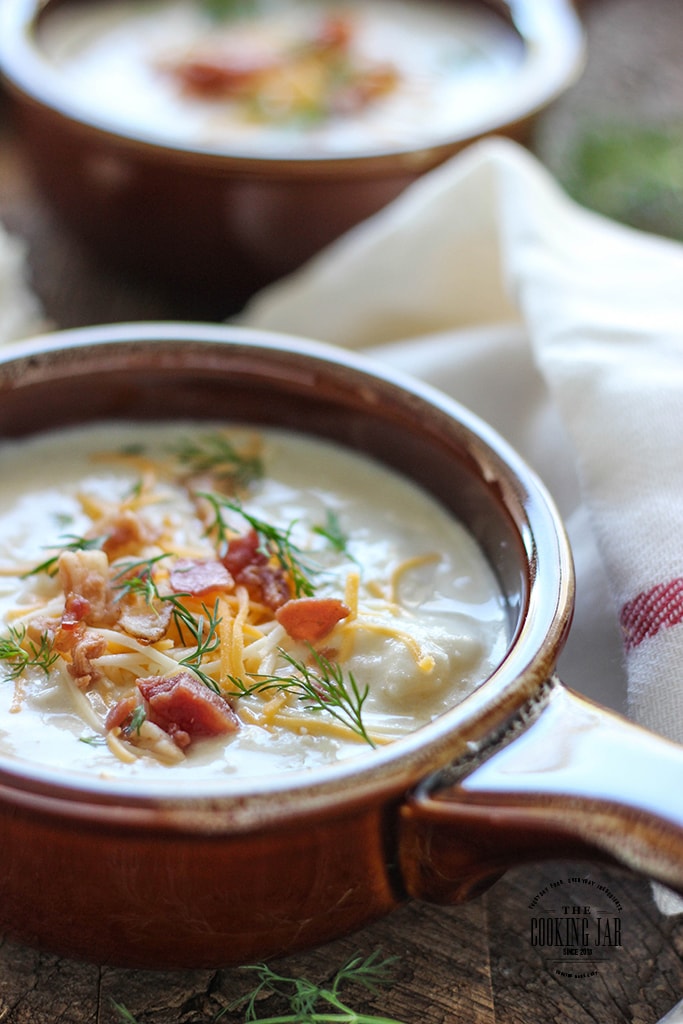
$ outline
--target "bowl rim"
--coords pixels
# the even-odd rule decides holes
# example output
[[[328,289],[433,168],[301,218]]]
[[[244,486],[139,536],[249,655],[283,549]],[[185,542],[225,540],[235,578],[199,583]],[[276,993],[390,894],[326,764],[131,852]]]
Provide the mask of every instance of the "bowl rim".
[[[533,0],[479,0],[485,6],[503,13],[526,47],[515,89],[507,89],[476,127],[472,125],[434,137],[415,145],[390,145],[352,154],[257,153],[151,138],[147,132],[131,130],[93,115],[59,84],[59,73],[41,53],[34,37],[36,23],[56,0],[0,0],[0,74],[11,89],[29,98],[34,103],[81,130],[90,130],[111,144],[135,148],[151,158],[166,159],[172,154],[176,160],[196,162],[242,172],[256,171],[268,174],[386,173],[387,169],[413,171],[435,165],[466,143],[484,135],[502,132],[531,118],[565,91],[579,77],[585,62],[585,34],[573,0],[544,0],[542,5]]]
[[[56,331],[14,342],[0,350],[0,402],[3,389],[21,386],[22,375],[40,374],[65,358],[72,366],[104,355],[164,349],[170,358],[190,347],[204,356],[224,352],[226,344],[235,350],[305,359],[333,370],[341,368],[358,380],[388,385],[419,410],[432,409],[458,424],[473,441],[484,473],[496,473],[495,486],[506,493],[506,501],[518,504],[525,524],[519,531],[529,567],[529,590],[526,615],[504,658],[492,675],[452,709],[386,747],[336,763],[289,773],[277,779],[260,777],[240,782],[228,777],[182,785],[172,780],[106,780],[76,776],[55,777],[54,770],[0,756],[0,798],[76,816],[117,816],[121,806],[138,811],[127,819],[131,827],[142,819],[159,827],[206,827],[206,812],[223,811],[222,826],[232,831],[279,821],[293,813],[315,814],[333,807],[342,808],[382,794],[398,797],[427,776],[487,746],[494,732],[506,726],[526,703],[534,701],[552,672],[572,619],[574,592],[573,564],[569,543],[555,503],[534,471],[492,427],[454,400],[433,387],[367,356],[313,340],[240,326],[160,321],[92,326]]]

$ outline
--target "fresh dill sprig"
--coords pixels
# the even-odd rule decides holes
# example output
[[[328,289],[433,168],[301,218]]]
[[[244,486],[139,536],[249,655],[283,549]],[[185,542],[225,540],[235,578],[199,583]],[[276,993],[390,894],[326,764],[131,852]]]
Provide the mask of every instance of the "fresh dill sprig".
[[[144,705],[138,704],[133,711],[130,718],[130,721],[124,730],[129,735],[136,732],[139,736],[141,728],[147,717]]]
[[[348,538],[342,529],[338,516],[335,511],[327,508],[325,525],[313,526],[313,532],[326,539],[331,546],[337,553],[345,555],[355,561],[348,551]]]
[[[64,536],[65,544],[51,546],[60,549],[58,553],[35,567],[24,574],[22,578],[26,578],[38,574],[42,572],[46,572],[50,575],[55,575],[57,570],[57,565],[60,555],[65,551],[72,551],[100,549],[107,538],[105,536],[90,538],[81,537],[76,535],[69,534]]]
[[[243,1006],[245,1014],[245,1024],[363,1024],[406,1024],[397,1019],[354,1011],[341,995],[341,989],[348,985],[360,986],[376,996],[382,987],[392,984],[397,957],[382,958],[379,950],[366,957],[357,956],[348,961],[333,977],[329,985],[320,985],[308,980],[276,973],[265,963],[246,965],[240,969],[257,975],[257,983],[251,991],[223,1009],[216,1015],[216,1019]],[[257,1001],[270,995],[278,996],[286,1000],[289,1012],[283,1015],[263,1017],[258,1015]],[[123,1004],[112,1001],[112,1005],[118,1014],[119,1024],[137,1024],[136,1019]]]
[[[375,951],[367,957],[354,957],[337,972],[328,986],[318,985],[311,981],[279,974],[275,972],[266,964],[249,965],[241,969],[255,972],[258,979],[256,986],[240,1003],[245,1002],[245,1021],[260,1024],[315,1024],[323,1021],[350,1024],[402,1024],[397,1019],[356,1012],[341,997],[341,989],[348,984],[356,984],[375,994],[393,981],[393,971],[397,958],[391,957],[381,959],[379,951]],[[290,1014],[273,1017],[259,1017],[256,1004],[259,997],[268,993],[281,996],[287,1000]],[[324,1011],[319,1009],[320,1003],[328,1007]]]
[[[259,537],[260,549],[265,556],[275,558],[279,565],[290,576],[296,597],[313,596],[316,588],[309,577],[315,571],[313,567],[304,565],[301,550],[291,541],[291,533],[295,524],[291,522],[285,531],[247,512],[239,501],[230,500],[216,494],[202,493],[200,496],[209,502],[214,512],[214,521],[209,528],[209,532],[216,532],[219,544],[227,547],[231,535],[223,515],[223,510],[228,509],[238,514],[249,524]]]
[[[218,627],[221,621],[221,617],[218,612],[219,602],[218,597],[211,612],[203,602],[202,609],[203,614],[196,618],[188,611],[179,599],[179,595],[172,595],[163,599],[168,600],[173,604],[173,613],[181,638],[183,627],[191,634],[192,644],[194,650],[184,658],[180,660],[179,664],[191,669],[208,687],[219,692],[219,688],[216,682],[206,673],[202,670],[201,665],[204,658],[215,651],[220,645],[220,637],[218,633]]]
[[[138,1024],[136,1019],[125,1006],[125,1005],[112,1000],[112,1006],[117,1013],[120,1024]]]
[[[80,742],[93,747],[106,745],[107,742],[105,737],[100,734],[91,734],[87,735],[82,735],[78,738]]]
[[[353,674],[349,672],[346,676],[340,665],[328,659],[308,645],[315,662],[315,667],[310,667],[281,648],[277,651],[297,674],[290,675],[251,675],[252,683],[248,684],[237,677],[229,676],[230,683],[238,690],[233,696],[247,696],[254,693],[272,691],[279,692],[284,691],[292,693],[303,703],[307,710],[315,712],[325,711],[374,748],[375,744],[367,731],[363,721],[363,707],[369,693],[369,688],[360,689]]]
[[[260,457],[253,455],[245,455],[239,452],[228,438],[218,433],[204,434],[195,440],[187,439],[178,444],[174,449],[174,453],[180,462],[193,474],[209,473],[218,480],[222,481],[232,487],[245,487],[263,476],[263,463]]]
[[[137,561],[130,561],[122,564],[112,578],[112,584],[117,592],[117,601],[128,595],[138,596],[151,605],[155,599],[162,600],[153,577],[154,566],[170,556],[167,552],[154,557]]]
[[[38,668],[48,675],[51,667],[57,661],[59,654],[53,650],[51,640],[46,632],[42,633],[37,644],[26,637],[26,626],[9,627],[8,635],[0,638],[0,661],[4,661],[9,669],[9,678],[15,679],[23,675],[26,670],[33,667]]]

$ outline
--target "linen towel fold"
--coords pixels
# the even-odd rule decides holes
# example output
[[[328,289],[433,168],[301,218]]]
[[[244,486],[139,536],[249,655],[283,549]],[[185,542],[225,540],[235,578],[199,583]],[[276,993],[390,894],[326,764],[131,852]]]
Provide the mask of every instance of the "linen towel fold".
[[[298,334],[369,352],[435,384],[490,421],[511,441],[545,480],[565,519],[577,567],[576,617],[558,668],[567,684],[677,742],[683,742],[683,246],[618,225],[573,203],[532,155],[510,141],[495,139],[478,143],[420,180],[386,209],[352,231],[295,274],[265,290],[249,304],[242,319],[245,324]],[[665,913],[683,912],[680,898],[656,885],[657,904]]]
[[[683,246],[613,223],[574,204],[533,156],[512,142],[496,139],[477,144],[420,180],[380,214],[355,229],[291,277],[263,291],[248,305],[241,322],[362,348],[438,385],[496,425],[540,472],[553,493],[575,539],[578,580],[577,611],[585,629],[591,616],[580,616],[583,606],[605,602],[591,657],[602,649],[607,678],[570,678],[566,682],[619,707],[624,664],[628,683],[627,710],[637,721],[675,740],[683,741],[683,283]]]

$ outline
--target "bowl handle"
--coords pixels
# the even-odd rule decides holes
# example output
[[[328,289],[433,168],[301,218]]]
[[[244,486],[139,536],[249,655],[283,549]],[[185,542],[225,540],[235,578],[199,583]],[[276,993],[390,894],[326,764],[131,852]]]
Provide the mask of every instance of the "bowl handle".
[[[409,796],[400,811],[400,862],[407,893],[415,898],[450,904],[476,895],[516,864],[554,858],[581,858],[619,864],[683,893],[683,747],[661,738],[569,690],[554,676],[546,683],[542,694],[496,739],[465,763],[460,761],[424,780]]]

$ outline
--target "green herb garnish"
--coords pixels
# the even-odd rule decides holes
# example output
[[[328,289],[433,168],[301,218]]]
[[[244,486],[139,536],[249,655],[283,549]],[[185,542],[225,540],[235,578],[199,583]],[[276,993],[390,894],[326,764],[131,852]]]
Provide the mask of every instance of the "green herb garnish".
[[[291,541],[291,532],[295,524],[291,523],[285,531],[248,513],[239,502],[226,499],[218,495],[205,493],[200,495],[210,503],[213,509],[215,518],[208,531],[215,532],[220,546],[226,549],[229,543],[230,533],[223,516],[223,510],[228,509],[238,514],[249,524],[259,537],[261,551],[267,558],[274,557],[280,566],[290,577],[296,597],[313,596],[316,588],[309,577],[315,570],[310,566],[304,566],[301,550]]]
[[[362,716],[364,704],[370,691],[367,686],[361,691],[352,673],[345,674],[340,665],[328,659],[308,645],[316,665],[313,669],[281,648],[278,652],[297,674],[289,675],[250,675],[253,682],[248,684],[236,677],[229,676],[230,681],[236,688],[237,692],[228,696],[243,696],[272,690],[276,692],[284,691],[293,693],[304,705],[307,710],[315,712],[325,711],[371,746],[376,747],[365,727]]]
[[[95,747],[96,746],[103,746],[107,744],[106,738],[99,734],[94,734],[90,735],[83,735],[79,737],[79,742]]]
[[[189,439],[179,444],[174,450],[175,455],[191,474],[199,474],[208,473],[231,488],[247,486],[263,476],[263,462],[258,456],[245,456],[239,452],[228,438],[220,434],[207,434],[194,440]]]
[[[28,640],[25,626],[9,628],[8,635],[0,638],[0,661],[4,661],[8,665],[10,678],[15,679],[21,676],[28,668],[40,668],[47,676],[50,669],[60,656],[53,650],[51,640],[46,632],[42,633],[37,644],[32,640]]]
[[[318,985],[311,981],[278,974],[266,964],[251,965],[243,968],[256,974],[258,982],[253,991],[246,996],[245,1021],[257,1024],[316,1024],[320,1022],[337,1022],[345,1024],[402,1024],[397,1019],[356,1012],[341,997],[341,987],[351,983],[362,987],[374,994],[378,993],[380,987],[392,983],[396,957],[380,959],[379,953],[375,952],[366,958],[354,957],[336,973],[329,985]],[[290,1013],[278,1016],[259,1017],[256,1004],[259,996],[270,993],[286,998]],[[325,1010],[320,1009],[321,1004],[325,1006]]]
[[[354,1011],[341,995],[341,989],[348,985],[358,985],[374,995],[393,982],[396,957],[381,958],[379,951],[375,952],[366,957],[354,957],[338,970],[328,985],[319,985],[306,979],[301,979],[276,973],[265,963],[245,966],[240,970],[253,972],[258,979],[254,989],[217,1014],[215,1020],[243,1005],[246,1024],[364,1024],[406,1024],[397,1019]],[[287,1013],[275,1016],[259,1017],[258,1000],[270,995],[286,999]],[[123,1004],[112,1002],[122,1024],[137,1024],[136,1020]]]
[[[337,514],[332,510],[328,509],[326,512],[326,518],[325,525],[313,526],[313,532],[326,539],[333,549],[340,554],[344,554],[350,557],[347,546],[348,542],[348,537],[343,531]]]
[[[201,664],[205,656],[214,652],[220,646],[220,638],[217,631],[222,617],[218,613],[219,602],[217,598],[213,610],[209,611],[205,604],[202,604],[203,614],[196,619],[182,604],[177,595],[163,599],[173,602],[173,614],[183,643],[185,643],[182,633],[184,627],[190,634],[192,642],[194,649],[190,654],[180,660],[179,664],[191,669],[208,687],[220,693],[218,685],[211,677],[202,671]]]
[[[142,704],[138,704],[133,711],[130,718],[130,722],[125,726],[125,732],[130,735],[134,733],[140,734],[140,730],[146,719],[146,712],[144,707]]]
[[[129,595],[141,597],[147,604],[152,605],[155,599],[162,600],[153,577],[154,566],[164,559],[170,557],[167,552],[152,558],[124,563],[112,579],[112,583],[117,592],[117,601]]]
[[[137,1020],[124,1005],[115,1001],[112,1001],[112,1005],[117,1013],[120,1024],[137,1024]]]
[[[52,548],[59,548],[59,553],[46,560],[24,574],[22,578],[26,578],[30,576],[36,575],[42,572],[46,572],[50,575],[55,575],[57,571],[57,565],[60,555],[66,551],[72,551],[100,549],[106,540],[106,536],[91,538],[86,538],[68,534],[64,536],[64,540],[68,542],[63,545],[53,545]]]

